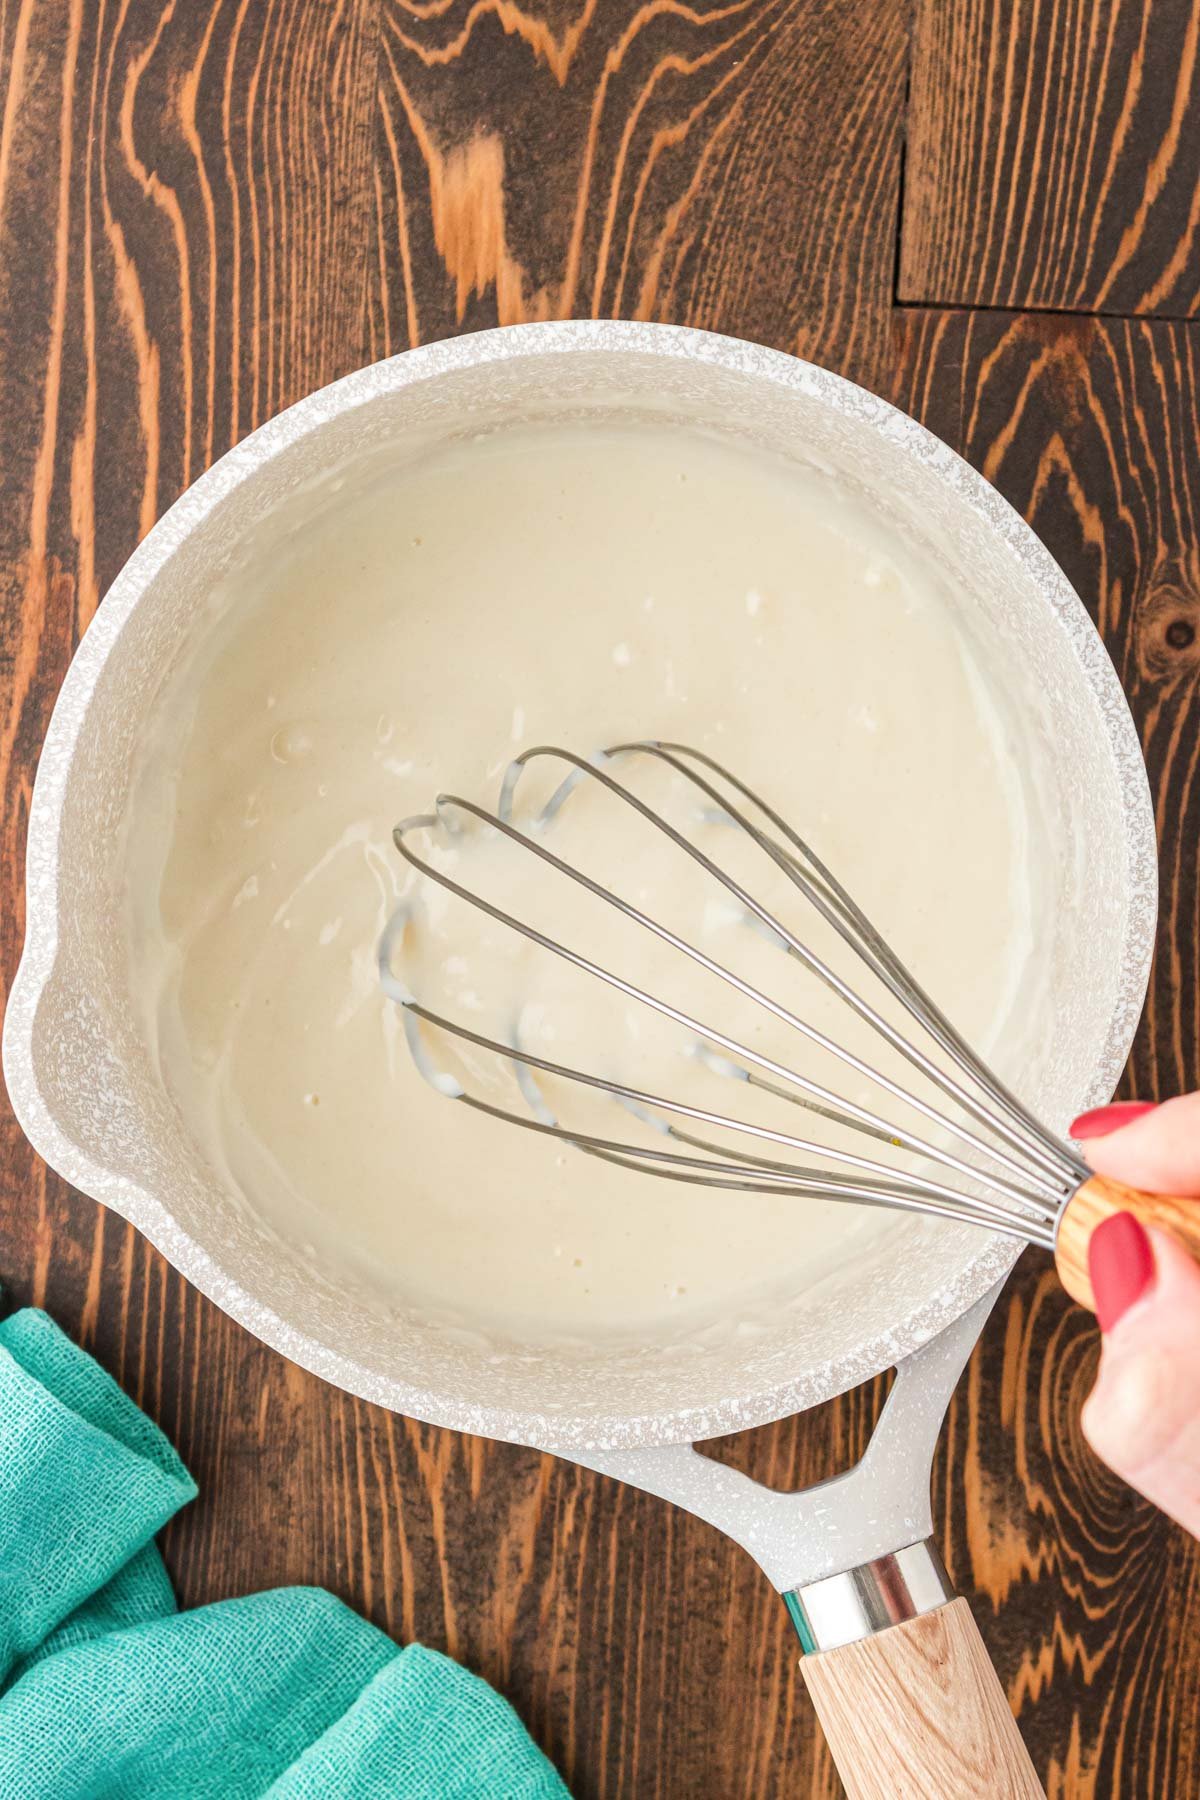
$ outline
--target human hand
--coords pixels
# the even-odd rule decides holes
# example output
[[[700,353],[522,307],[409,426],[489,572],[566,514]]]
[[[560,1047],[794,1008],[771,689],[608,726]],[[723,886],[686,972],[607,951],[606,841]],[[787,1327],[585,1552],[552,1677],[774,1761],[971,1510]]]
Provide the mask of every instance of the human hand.
[[[1089,1268],[1103,1340],[1100,1375],[1083,1412],[1083,1429],[1095,1452],[1123,1478],[1193,1534],[1200,1537],[1200,1267],[1173,1238],[1123,1212],[1111,1216],[1093,1232],[1089,1246]],[[1123,1102],[1083,1115],[1071,1128],[1096,1172],[1147,1191],[1200,1197],[1200,1092],[1155,1106]]]

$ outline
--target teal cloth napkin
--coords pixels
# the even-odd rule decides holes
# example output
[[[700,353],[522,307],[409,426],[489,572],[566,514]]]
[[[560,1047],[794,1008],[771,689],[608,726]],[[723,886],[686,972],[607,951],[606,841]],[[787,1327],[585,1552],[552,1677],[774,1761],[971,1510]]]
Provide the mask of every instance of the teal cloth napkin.
[[[322,1589],[291,1588],[223,1601],[180,1614],[153,1537],[198,1490],[168,1441],[98,1365],[68,1340],[44,1313],[30,1309],[0,1321],[0,1794],[7,1800],[412,1800],[569,1800],[566,1789],[505,1701],[482,1681],[439,1654],[416,1645],[402,1649]]]

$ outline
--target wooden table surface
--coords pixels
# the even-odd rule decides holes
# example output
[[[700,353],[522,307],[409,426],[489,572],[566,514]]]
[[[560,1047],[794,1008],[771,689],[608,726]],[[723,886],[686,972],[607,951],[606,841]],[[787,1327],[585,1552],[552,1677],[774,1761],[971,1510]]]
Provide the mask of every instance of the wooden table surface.
[[[686,322],[781,346],[848,373],[923,418],[997,484],[1051,547],[1095,616],[1131,698],[1155,789],[1164,886],[1157,966],[1125,1093],[1160,1097],[1200,1080],[1196,863],[1200,834],[1200,72],[1193,0],[915,0],[847,0],[0,0],[5,97],[0,136],[0,770],[3,776],[3,971],[11,980],[23,933],[21,870],[30,786],[49,710],[74,644],[129,550],[212,458],[285,404],[373,357],[498,321],[614,314]],[[180,1445],[203,1494],[166,1533],[165,1552],[185,1606],[283,1581],[324,1583],[395,1635],[445,1648],[509,1694],[580,1797],[829,1796],[839,1791],[796,1671],[796,1645],[777,1599],[745,1556],[701,1523],[544,1456],[417,1425],[348,1398],[263,1348],[187,1287],[137,1235],[42,1167],[4,1115],[0,1270],[11,1304],[41,1303],[105,1363]],[[1095,1329],[1031,1255],[1011,1283],[952,1406],[935,1475],[936,1511],[949,1565],[972,1602],[1050,1796],[1186,1800],[1200,1792],[1200,1550],[1096,1464],[1077,1427],[1098,1354]],[[779,1484],[831,1473],[860,1451],[880,1400],[879,1383],[805,1417],[725,1442],[719,1453]]]

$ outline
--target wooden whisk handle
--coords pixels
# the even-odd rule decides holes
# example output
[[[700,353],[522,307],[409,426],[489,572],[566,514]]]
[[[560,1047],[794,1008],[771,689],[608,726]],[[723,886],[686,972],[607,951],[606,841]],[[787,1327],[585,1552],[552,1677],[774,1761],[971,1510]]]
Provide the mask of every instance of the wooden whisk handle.
[[[1055,1252],[1057,1268],[1064,1287],[1073,1298],[1093,1312],[1096,1308],[1088,1269],[1088,1242],[1094,1229],[1117,1210],[1134,1214],[1143,1225],[1157,1227],[1172,1234],[1200,1262],[1200,1199],[1149,1194],[1097,1174],[1086,1181],[1068,1203],[1059,1221]]]

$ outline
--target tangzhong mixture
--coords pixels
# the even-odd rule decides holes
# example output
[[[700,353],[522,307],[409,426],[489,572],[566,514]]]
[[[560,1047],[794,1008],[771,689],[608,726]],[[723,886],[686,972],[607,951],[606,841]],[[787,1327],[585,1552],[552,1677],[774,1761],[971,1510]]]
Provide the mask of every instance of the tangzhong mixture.
[[[251,558],[228,583],[226,616],[164,694],[131,815],[131,958],[165,1079],[197,1141],[224,1181],[284,1234],[332,1266],[349,1266],[399,1304],[517,1335],[682,1334],[713,1320],[789,1304],[865,1239],[896,1228],[889,1216],[787,1198],[706,1192],[630,1174],[475,1115],[434,1093],[415,1070],[375,968],[379,932],[412,878],[391,844],[392,826],[446,788],[492,804],[509,757],[530,744],[558,741],[584,753],[632,737],[679,738],[729,762],[806,834],[961,1028],[1004,1066],[1036,940],[1035,833],[999,705],[946,596],[910,548],[825,477],[748,448],[676,428],[629,425],[533,425],[449,445],[362,488],[331,480],[284,529],[268,518]],[[638,1063],[637,1026],[622,1015],[602,1028],[577,990],[516,993],[503,954],[437,909],[425,911],[417,973],[482,1030],[524,1003],[538,1040]],[[623,868],[646,899],[682,910],[707,944],[721,947],[744,929],[721,907],[672,890],[683,874],[656,853],[637,864],[624,823],[582,809],[575,824],[600,868]],[[765,940],[752,953],[758,980],[789,974]],[[654,1078],[675,1079],[659,1045]],[[767,1020],[756,1042],[785,1043]]]

